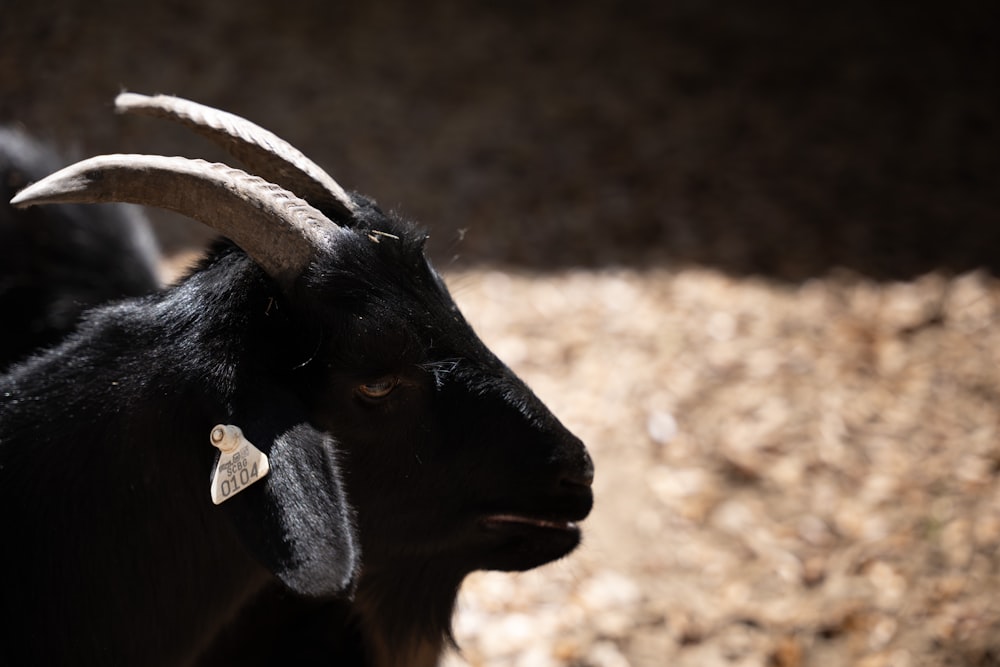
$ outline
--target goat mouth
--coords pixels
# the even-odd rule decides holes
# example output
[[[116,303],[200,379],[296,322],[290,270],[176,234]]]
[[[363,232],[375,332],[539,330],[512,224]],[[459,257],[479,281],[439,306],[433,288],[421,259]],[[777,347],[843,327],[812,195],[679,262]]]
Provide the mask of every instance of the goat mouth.
[[[495,514],[483,518],[480,522],[482,526],[488,529],[501,529],[507,527],[523,527],[573,533],[579,533],[579,528],[576,523],[572,521],[547,519],[513,514]]]
[[[578,546],[582,538],[582,533],[576,522],[569,519],[550,515],[541,517],[524,514],[506,513],[484,515],[478,521],[480,536],[486,540],[481,546],[483,550],[477,569],[509,571],[524,571],[564,557]],[[570,515],[574,520],[578,515]]]

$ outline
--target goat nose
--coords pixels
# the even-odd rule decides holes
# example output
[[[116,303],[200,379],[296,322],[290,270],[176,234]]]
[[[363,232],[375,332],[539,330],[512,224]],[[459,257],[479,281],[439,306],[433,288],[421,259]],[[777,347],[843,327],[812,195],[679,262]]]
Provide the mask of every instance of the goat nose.
[[[564,486],[573,487],[582,487],[589,488],[592,486],[594,478],[594,464],[589,454],[584,450],[581,465],[577,469],[569,471],[564,471],[560,481]]]

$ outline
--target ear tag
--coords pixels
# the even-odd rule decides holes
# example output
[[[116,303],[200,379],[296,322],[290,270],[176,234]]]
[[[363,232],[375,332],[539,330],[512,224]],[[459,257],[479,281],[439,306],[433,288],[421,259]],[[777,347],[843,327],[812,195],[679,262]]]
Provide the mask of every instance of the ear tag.
[[[221,454],[213,475],[211,486],[211,497],[214,504],[218,505],[265,477],[269,471],[269,463],[266,455],[243,436],[241,429],[237,426],[219,424],[212,429],[210,437],[211,444],[220,450]]]

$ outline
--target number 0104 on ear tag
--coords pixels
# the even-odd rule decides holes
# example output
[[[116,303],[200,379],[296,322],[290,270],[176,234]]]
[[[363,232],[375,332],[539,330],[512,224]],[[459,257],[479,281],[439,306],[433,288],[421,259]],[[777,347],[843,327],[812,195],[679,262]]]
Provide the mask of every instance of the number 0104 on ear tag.
[[[269,463],[266,455],[243,436],[241,429],[237,426],[219,424],[212,429],[210,438],[211,444],[220,450],[221,454],[213,475],[211,487],[211,500],[217,505],[231,498],[254,483],[264,478],[269,473]]]

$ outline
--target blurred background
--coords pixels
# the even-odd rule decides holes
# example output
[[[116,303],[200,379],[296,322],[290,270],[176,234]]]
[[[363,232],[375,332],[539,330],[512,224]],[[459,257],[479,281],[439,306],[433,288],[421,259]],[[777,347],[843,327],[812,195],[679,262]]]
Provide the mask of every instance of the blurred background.
[[[1000,44],[994,6],[969,0],[946,3],[646,1],[346,3],[332,1],[6,2],[0,23],[0,122],[18,124],[77,158],[101,152],[155,152],[225,160],[203,140],[161,121],[115,117],[111,102],[118,91],[175,94],[241,114],[296,144],[340,181],[429,228],[431,252],[476,328],[593,449],[598,467],[598,503],[583,550],[566,561],[523,576],[476,574],[467,585],[457,623],[462,665],[1000,665],[998,554],[1000,547],[1000,341],[995,340],[1000,314]],[[187,262],[209,236],[197,223],[152,211],[164,251],[177,263]]]
[[[1000,58],[991,3],[834,3],[640,2],[350,3],[325,1],[93,2],[6,3],[0,39],[0,121],[20,123],[82,153],[109,150],[208,151],[184,131],[110,114],[111,99],[120,89],[181,95],[240,113],[288,137],[345,183],[431,226],[443,257],[460,230],[467,230],[459,253],[468,260],[510,263],[544,269],[615,264],[693,263],[796,280],[847,267],[878,277],[906,277],[937,267],[997,266],[1000,159],[997,123]]]

